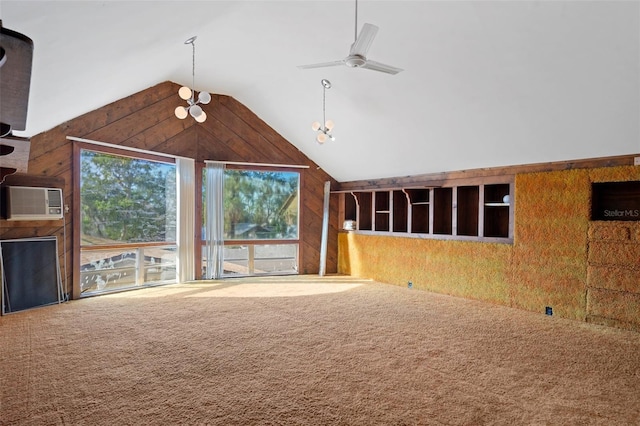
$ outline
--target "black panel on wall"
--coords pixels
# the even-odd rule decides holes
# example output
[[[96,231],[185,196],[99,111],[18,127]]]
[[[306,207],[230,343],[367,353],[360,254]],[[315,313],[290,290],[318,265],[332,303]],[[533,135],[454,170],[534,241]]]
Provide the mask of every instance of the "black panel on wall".
[[[592,205],[591,220],[614,221],[640,221],[640,181],[624,181],[622,182],[612,182],[592,183]]]
[[[0,257],[2,268],[2,313],[8,313],[60,302],[61,288],[60,273],[58,259],[57,241],[56,237],[41,237],[43,238],[21,239],[0,241]]]

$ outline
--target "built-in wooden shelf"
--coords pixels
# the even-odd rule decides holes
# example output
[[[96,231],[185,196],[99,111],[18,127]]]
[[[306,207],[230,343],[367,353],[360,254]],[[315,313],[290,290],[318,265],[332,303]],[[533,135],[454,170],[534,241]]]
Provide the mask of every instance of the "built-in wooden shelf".
[[[406,236],[424,238],[457,239],[512,243],[513,206],[511,201],[513,194],[513,178],[507,177],[502,183],[494,179],[485,183],[475,180],[466,185],[414,188],[396,188],[381,190],[346,191],[340,193],[342,222],[349,221],[350,226],[355,222],[354,232],[369,233],[379,235]]]

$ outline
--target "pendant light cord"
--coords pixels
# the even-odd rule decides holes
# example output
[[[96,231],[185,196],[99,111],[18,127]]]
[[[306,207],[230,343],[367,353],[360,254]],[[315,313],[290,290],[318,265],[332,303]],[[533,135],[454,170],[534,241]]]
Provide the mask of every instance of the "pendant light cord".
[[[358,2],[359,1],[355,0],[355,27],[354,44],[356,40],[357,42],[358,32],[358,21],[357,23],[358,17]]]
[[[323,119],[322,128],[326,130],[326,111],[325,107],[326,101],[326,88],[323,84]]]
[[[191,96],[192,102],[195,102],[195,40],[191,41],[192,47],[192,94]]]

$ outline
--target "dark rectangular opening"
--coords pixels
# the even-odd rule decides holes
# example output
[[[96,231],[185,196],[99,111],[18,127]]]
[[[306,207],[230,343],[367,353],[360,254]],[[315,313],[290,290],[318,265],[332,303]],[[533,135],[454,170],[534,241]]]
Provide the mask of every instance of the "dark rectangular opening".
[[[417,188],[415,189],[408,189],[406,190],[409,195],[411,203],[411,233],[429,233],[430,190],[426,188]]]
[[[390,194],[387,190],[383,192],[375,192],[375,231],[389,231],[390,220]]]
[[[408,209],[408,205],[407,198],[404,192],[396,190],[397,191],[393,191],[393,227],[392,231],[397,232],[407,232],[408,228],[407,223]]]
[[[494,237],[505,238],[509,237],[509,209],[510,203],[509,184],[493,184],[484,186],[484,237]]]
[[[434,201],[433,234],[444,234],[448,235],[452,234],[452,188],[434,188]]]
[[[625,182],[616,182],[592,183],[592,198],[591,219],[605,221],[640,221],[640,181],[629,181]]]
[[[353,195],[347,192],[344,196],[345,219],[345,220],[349,220],[356,221],[356,203]]]
[[[478,236],[478,221],[479,187],[477,186],[462,186],[457,188],[457,235],[472,236]]]
[[[358,198],[359,208],[359,217],[358,230],[372,230],[372,193],[368,192],[358,192],[360,193],[355,193]]]

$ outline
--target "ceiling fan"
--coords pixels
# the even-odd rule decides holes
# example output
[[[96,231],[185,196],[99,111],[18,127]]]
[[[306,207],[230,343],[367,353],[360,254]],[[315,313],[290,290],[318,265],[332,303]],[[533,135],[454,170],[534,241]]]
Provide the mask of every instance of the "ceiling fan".
[[[298,68],[307,69],[345,65],[352,68],[362,68],[392,74],[398,74],[402,69],[367,59],[366,55],[378,31],[378,27],[372,24],[365,23],[362,28],[359,35],[357,33],[357,0],[356,1],[355,26],[356,37],[354,42],[351,46],[348,56],[341,60],[314,64],[302,65]]]

